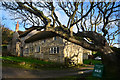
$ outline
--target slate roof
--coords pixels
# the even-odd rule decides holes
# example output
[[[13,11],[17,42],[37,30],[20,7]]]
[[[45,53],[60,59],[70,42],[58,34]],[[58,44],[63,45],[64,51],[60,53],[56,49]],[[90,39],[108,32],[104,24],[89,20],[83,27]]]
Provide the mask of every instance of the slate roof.
[[[57,36],[57,34],[51,31],[42,31],[40,32],[39,32],[36,34],[25,40],[25,43],[33,42],[38,40],[45,39]]]

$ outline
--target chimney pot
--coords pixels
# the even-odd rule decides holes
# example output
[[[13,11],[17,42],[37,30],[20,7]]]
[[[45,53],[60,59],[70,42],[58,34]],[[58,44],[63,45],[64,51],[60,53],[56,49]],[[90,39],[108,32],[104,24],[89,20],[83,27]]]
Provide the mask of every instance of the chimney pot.
[[[19,21],[17,21],[16,28],[16,32],[18,32],[19,28]]]

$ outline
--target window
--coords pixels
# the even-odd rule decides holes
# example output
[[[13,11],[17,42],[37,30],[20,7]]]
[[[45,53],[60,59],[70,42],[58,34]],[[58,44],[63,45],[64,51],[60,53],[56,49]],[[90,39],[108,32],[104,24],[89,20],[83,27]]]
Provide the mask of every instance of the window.
[[[40,41],[43,43],[44,43],[47,41],[45,40]]]
[[[40,46],[36,46],[35,48],[35,52],[40,52]]]
[[[33,47],[30,47],[30,52],[33,53],[34,49]]]
[[[27,48],[25,48],[24,53],[29,53],[29,49]]]
[[[53,40],[57,40],[57,38],[55,37],[53,37]]]
[[[46,41],[47,40],[44,40],[44,44]]]
[[[52,47],[54,48],[50,48],[50,54],[54,54],[59,53],[59,47]]]

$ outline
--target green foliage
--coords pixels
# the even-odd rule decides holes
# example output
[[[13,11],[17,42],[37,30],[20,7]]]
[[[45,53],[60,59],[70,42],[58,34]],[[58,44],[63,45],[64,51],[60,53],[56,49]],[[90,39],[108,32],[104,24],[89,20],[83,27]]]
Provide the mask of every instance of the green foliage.
[[[94,52],[93,56],[95,57],[103,55],[99,52]]]
[[[93,55],[97,53],[98,52],[94,51],[92,53]]]
[[[7,43],[11,42],[13,33],[13,31],[8,28],[4,27],[2,27],[2,44],[9,44]]]
[[[7,45],[3,44],[5,45],[2,45],[2,49],[5,50],[7,49]]]
[[[102,61],[94,60],[84,60],[83,63],[85,64],[89,64],[91,62],[94,66],[94,64],[98,64],[102,63]]]

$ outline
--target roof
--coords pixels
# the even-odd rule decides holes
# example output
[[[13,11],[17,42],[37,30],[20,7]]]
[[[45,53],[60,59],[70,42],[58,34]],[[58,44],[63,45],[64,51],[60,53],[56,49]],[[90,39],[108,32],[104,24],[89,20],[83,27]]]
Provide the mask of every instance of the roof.
[[[25,43],[33,42],[38,40],[45,39],[57,36],[57,34],[51,31],[42,31],[40,32],[39,32],[36,34],[25,40]]]
[[[20,37],[20,38],[25,36],[29,33],[35,29],[39,28],[36,26],[33,27],[33,26],[29,28],[25,31],[21,33],[19,37]]]

